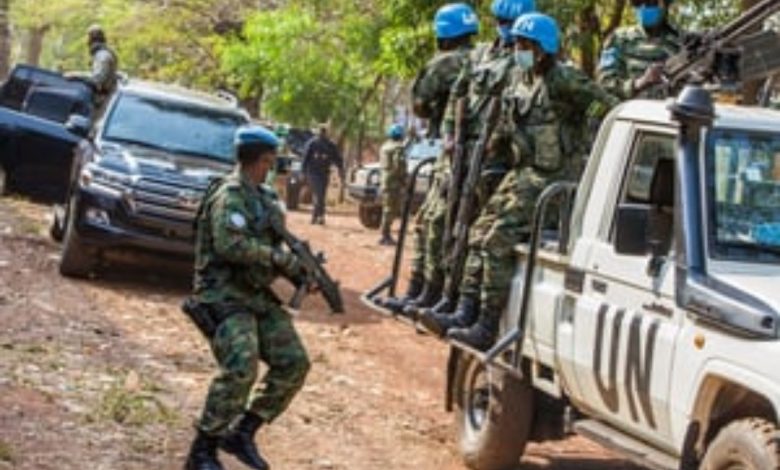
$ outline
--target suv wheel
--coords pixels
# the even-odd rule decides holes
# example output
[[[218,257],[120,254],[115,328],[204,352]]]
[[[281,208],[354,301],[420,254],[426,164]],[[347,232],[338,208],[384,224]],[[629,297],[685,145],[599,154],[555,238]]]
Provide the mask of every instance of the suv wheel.
[[[70,277],[84,278],[90,275],[94,269],[96,264],[95,256],[91,253],[81,240],[75,228],[78,201],[75,196],[70,199],[67,208],[67,219],[65,225],[59,270],[62,275]]]
[[[380,229],[382,218],[382,206],[374,204],[360,204],[359,209],[359,220],[364,227],[371,229]]]
[[[780,444],[777,439],[778,428],[772,423],[760,418],[746,418],[731,423],[720,430],[715,438],[708,446],[700,470],[775,470],[780,469]]]
[[[519,380],[498,369],[488,370],[485,365],[471,355],[466,354],[461,357],[454,379],[456,412],[460,451],[468,467],[475,470],[502,470],[516,467],[531,433],[534,411],[533,390],[527,381]]]

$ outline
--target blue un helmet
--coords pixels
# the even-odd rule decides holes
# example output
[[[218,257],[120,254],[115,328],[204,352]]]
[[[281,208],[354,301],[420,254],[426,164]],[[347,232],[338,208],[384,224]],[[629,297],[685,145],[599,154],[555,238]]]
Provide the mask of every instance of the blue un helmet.
[[[278,148],[280,144],[280,140],[275,134],[275,133],[265,127],[258,125],[251,125],[238,128],[235,134],[234,145],[237,149],[244,146],[261,145],[273,148]]]
[[[536,42],[545,53],[552,55],[558,54],[560,47],[560,32],[556,21],[551,17],[547,15],[539,13],[527,13],[516,19],[511,31],[512,35],[517,38],[524,38]]]
[[[511,42],[513,38],[511,33],[512,23],[519,17],[524,14],[536,11],[535,0],[494,0],[491,7],[492,13],[499,23],[498,30],[499,34],[504,41]]]
[[[478,18],[474,10],[468,5],[464,3],[451,3],[440,8],[436,13],[434,20],[434,28],[437,39],[450,39],[466,35],[477,34],[479,30],[479,23]]]
[[[387,136],[392,139],[396,140],[400,140],[404,138],[405,131],[404,127],[400,124],[393,124],[388,128],[387,132]]]

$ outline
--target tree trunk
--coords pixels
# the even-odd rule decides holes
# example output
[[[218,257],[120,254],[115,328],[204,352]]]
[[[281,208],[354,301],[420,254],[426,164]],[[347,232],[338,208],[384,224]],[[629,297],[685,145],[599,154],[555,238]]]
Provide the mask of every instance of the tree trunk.
[[[760,89],[764,81],[762,80],[755,80],[743,83],[742,98],[742,104],[749,105],[753,105],[757,104]],[[741,0],[742,11],[745,11],[755,5],[759,0]]]
[[[598,52],[596,42],[599,38],[600,34],[600,29],[598,17],[596,13],[595,5],[592,2],[581,9],[578,21],[578,27],[580,35],[581,66],[583,71],[590,76],[594,76],[596,64],[596,60]]]
[[[0,0],[0,79],[4,79],[8,73],[10,68],[11,34],[9,24],[9,8],[10,0]]]
[[[48,26],[44,26],[40,27],[32,27],[27,30],[27,47],[26,62],[31,65],[38,66],[39,64],[42,51],[44,38],[49,28]]]

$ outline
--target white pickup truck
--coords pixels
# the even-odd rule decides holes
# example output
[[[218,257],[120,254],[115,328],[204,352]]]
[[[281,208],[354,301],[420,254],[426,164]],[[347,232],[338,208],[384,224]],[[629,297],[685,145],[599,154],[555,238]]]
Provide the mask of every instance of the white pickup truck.
[[[643,465],[659,469],[780,469],[780,201],[780,112],[756,108],[713,105],[709,94],[700,88],[687,88],[676,102],[630,101],[616,108],[604,122],[579,185],[555,184],[542,195],[536,209],[568,207],[562,200],[573,195],[570,211],[546,211],[564,214],[557,231],[549,231],[550,223],[537,223],[531,244],[517,246],[518,265],[498,344],[485,354],[453,344],[448,367],[447,407],[455,410],[464,460],[474,470],[496,470],[516,467],[527,442],[561,437],[577,431]]]

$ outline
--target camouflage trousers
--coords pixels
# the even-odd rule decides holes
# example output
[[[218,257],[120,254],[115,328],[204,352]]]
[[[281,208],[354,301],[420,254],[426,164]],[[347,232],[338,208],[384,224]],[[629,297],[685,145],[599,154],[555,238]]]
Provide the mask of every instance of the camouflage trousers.
[[[516,261],[514,254],[514,247],[517,243],[526,242],[530,234],[534,207],[538,196],[548,183],[548,179],[540,176],[530,167],[514,169],[506,174],[470,229],[468,254],[466,260],[463,279],[460,284],[460,294],[480,299],[482,315],[501,315],[507,303]]]
[[[232,314],[220,324],[211,342],[211,347],[220,370],[211,383],[198,428],[211,435],[221,435],[228,431],[230,425],[245,411],[250,411],[259,416],[266,422],[271,422],[285,410],[303,385],[310,366],[306,352],[288,313],[279,304],[269,303],[268,308],[262,315],[246,312]],[[251,395],[251,391],[257,379],[259,359],[268,365],[268,371]]]
[[[403,188],[401,184],[400,185],[383,187],[382,192],[382,220],[381,227],[382,233],[390,233],[394,220],[400,217],[404,200]]]
[[[443,195],[442,185],[446,184],[445,175],[437,162],[436,175],[423,204],[419,209],[414,219],[413,240],[412,273],[423,277],[428,282],[442,282],[444,271],[443,267],[444,263],[443,240],[447,208],[446,199]]]

